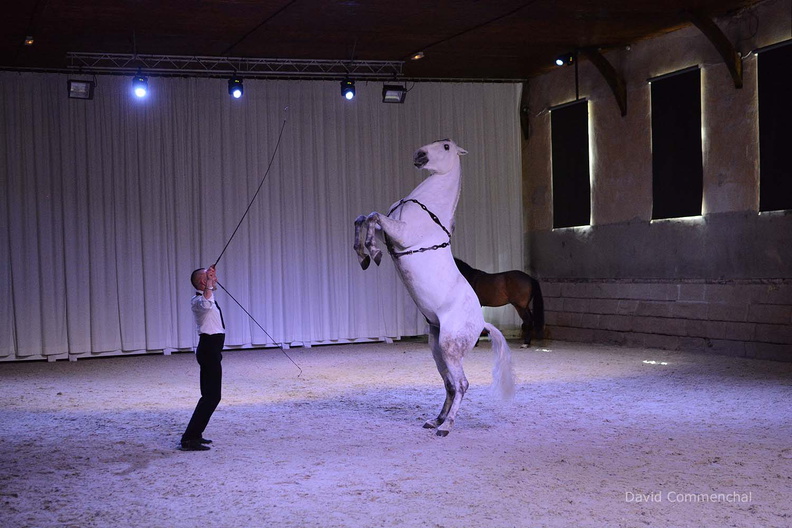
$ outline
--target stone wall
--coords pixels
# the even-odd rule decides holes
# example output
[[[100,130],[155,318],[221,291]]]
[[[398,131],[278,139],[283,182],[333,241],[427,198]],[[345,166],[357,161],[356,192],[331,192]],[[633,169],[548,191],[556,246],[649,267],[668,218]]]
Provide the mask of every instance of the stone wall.
[[[792,362],[792,210],[759,213],[760,187],[757,58],[750,51],[792,39],[792,0],[768,0],[715,21],[743,58],[743,87],[738,89],[712,43],[693,25],[622,49],[601,52],[626,82],[627,114],[623,117],[606,81],[589,61],[579,60],[579,84],[573,68],[560,68],[528,82],[528,137],[523,146],[523,192],[526,271],[541,281],[546,299],[548,337],[558,339],[701,351]],[[652,220],[651,90],[648,79],[694,66],[701,69],[703,194],[701,216],[662,220]],[[588,99],[591,194],[591,221],[589,226],[553,229],[550,108],[575,100],[577,85],[580,98]]]
[[[753,358],[792,361],[792,280],[775,280],[771,279],[714,281],[696,280],[675,281],[661,280],[611,279],[607,280],[585,279],[570,280],[550,279],[542,283],[546,312],[547,338],[572,341],[592,342],[673,350],[698,351]]]

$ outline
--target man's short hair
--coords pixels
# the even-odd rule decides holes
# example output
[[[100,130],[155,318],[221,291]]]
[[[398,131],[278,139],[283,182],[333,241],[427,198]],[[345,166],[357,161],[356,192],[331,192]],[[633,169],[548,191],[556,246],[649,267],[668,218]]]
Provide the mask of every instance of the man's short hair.
[[[191,275],[191,282],[194,288],[199,289],[200,287],[200,283],[199,285],[198,280],[200,276],[204,271],[205,273],[205,268],[199,268],[195,270],[194,270]]]

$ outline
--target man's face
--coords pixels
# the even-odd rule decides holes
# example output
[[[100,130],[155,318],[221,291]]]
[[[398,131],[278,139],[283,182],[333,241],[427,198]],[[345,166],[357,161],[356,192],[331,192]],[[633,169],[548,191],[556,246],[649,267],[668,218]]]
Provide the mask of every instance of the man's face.
[[[201,290],[205,289],[207,281],[207,271],[208,270],[204,269],[197,275],[197,284]]]

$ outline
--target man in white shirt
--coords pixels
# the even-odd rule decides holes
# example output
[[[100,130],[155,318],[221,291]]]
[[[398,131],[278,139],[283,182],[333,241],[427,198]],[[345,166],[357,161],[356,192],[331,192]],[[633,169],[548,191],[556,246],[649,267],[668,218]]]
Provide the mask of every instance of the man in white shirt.
[[[196,349],[196,358],[200,366],[200,385],[201,395],[190,421],[181,439],[181,449],[187,451],[205,451],[210,449],[208,445],[212,441],[203,438],[203,433],[213,413],[221,399],[222,369],[221,364],[225,335],[225,329],[222,312],[214,298],[217,280],[215,267],[195,269],[191,276],[191,282],[197,292],[190,302],[200,340]]]

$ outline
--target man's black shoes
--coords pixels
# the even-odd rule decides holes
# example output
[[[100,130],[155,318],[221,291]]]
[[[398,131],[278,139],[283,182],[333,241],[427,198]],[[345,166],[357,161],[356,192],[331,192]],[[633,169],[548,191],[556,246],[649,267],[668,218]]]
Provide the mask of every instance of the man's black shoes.
[[[182,440],[181,443],[180,450],[185,451],[205,451],[210,450],[210,447],[202,443],[202,439],[195,440]]]
[[[204,438],[202,438],[198,441],[202,444],[212,444],[212,440]]]

